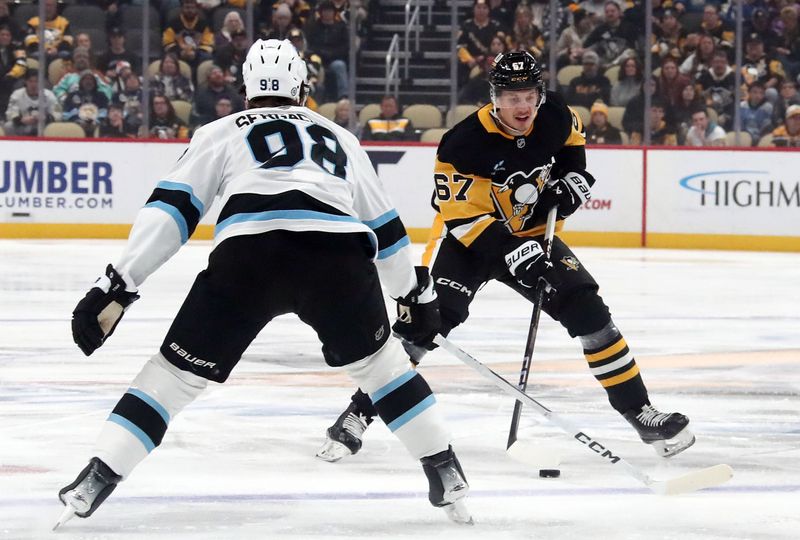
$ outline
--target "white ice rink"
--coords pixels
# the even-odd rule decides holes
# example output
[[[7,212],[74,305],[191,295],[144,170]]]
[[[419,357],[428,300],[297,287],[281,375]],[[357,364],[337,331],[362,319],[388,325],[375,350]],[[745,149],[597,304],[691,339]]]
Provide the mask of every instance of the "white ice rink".
[[[719,488],[678,497],[656,497],[632,479],[596,459],[529,411],[523,413],[521,438],[560,450],[562,478],[546,480],[505,456],[504,448],[513,403],[477,374],[439,350],[427,356],[421,367],[451,424],[456,448],[472,488],[469,504],[477,524],[459,528],[426,502],[427,483],[421,470],[379,420],[368,430],[364,448],[357,456],[334,465],[313,458],[326,428],[346,405],[352,389],[344,374],[325,367],[314,333],[293,317],[278,318],[257,338],[225,385],[215,385],[171,423],[164,441],[88,520],[75,519],[54,534],[49,531],[62,508],[55,494],[83,468],[101,424],[146,359],[156,351],[196,272],[204,266],[210,244],[192,242],[141,287],[142,295],[105,346],[88,359],[72,344],[69,323],[71,309],[106,264],[117,259],[123,244],[116,241],[0,241],[0,538],[243,539],[307,538],[600,539],[800,539],[800,256],[791,254],[577,248],[576,252],[600,283],[603,296],[637,358],[654,404],[663,410],[678,410],[690,416],[698,440],[694,447],[670,461],[660,459],[608,405],[603,390],[588,371],[579,346],[558,325],[543,317],[528,391],[656,478],[665,479],[696,468],[727,462],[735,471],[734,479]],[[452,340],[513,381],[518,375],[531,306],[502,285],[490,284],[477,297],[470,320],[451,335]]]

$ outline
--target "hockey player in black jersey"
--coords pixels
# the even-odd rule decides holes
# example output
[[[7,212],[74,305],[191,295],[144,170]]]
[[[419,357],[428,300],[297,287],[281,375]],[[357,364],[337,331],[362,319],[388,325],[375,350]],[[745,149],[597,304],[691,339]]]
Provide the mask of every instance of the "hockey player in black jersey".
[[[198,275],[158,352],[147,362],[104,423],[88,464],[73,482],[61,489],[58,496],[66,508],[56,527],[73,516],[89,517],[113,490],[164,438],[170,421],[204,391],[209,381],[224,383],[252,340],[275,316],[294,312],[319,335],[326,364],[342,368],[374,401],[377,412],[414,458],[419,459],[429,483],[429,501],[458,523],[472,522],[463,500],[469,488],[449,441],[450,436],[427,381],[412,369],[397,335],[416,343],[428,343],[440,326],[436,295],[426,267],[413,267],[407,234],[357,139],[344,129],[303,106],[308,92],[306,65],[288,40],[259,40],[251,47],[242,69],[248,110],[208,123],[196,132],[189,146],[137,216],[122,258],[102,275],[73,311],[72,329],[75,342],[86,355],[92,354],[112,333],[127,308],[138,298],[138,286],[181,247],[219,194],[221,206],[208,267]],[[390,327],[380,285],[398,300],[404,316]]]
[[[423,263],[430,267],[440,301],[443,336],[467,319],[470,303],[485,281],[499,280],[533,303],[536,282],[543,277],[553,287],[544,300],[543,310],[581,342],[590,371],[606,391],[611,405],[634,427],[641,439],[664,457],[671,457],[692,445],[695,439],[687,426],[690,420],[680,413],[662,413],[652,406],[636,361],[598,292],[598,284],[567,245],[555,236],[550,264],[546,262],[541,245],[547,212],[557,204],[557,232],[565,220],[589,199],[594,178],[586,169],[584,130],[580,120],[559,94],[545,90],[540,67],[528,52],[513,52],[497,56],[490,71],[491,102],[452,128],[440,141],[434,172],[434,203],[437,213]],[[360,449],[363,433],[375,415],[368,396],[358,390],[347,408],[327,431],[327,440],[317,456],[333,462]],[[415,364],[426,349],[407,347]]]

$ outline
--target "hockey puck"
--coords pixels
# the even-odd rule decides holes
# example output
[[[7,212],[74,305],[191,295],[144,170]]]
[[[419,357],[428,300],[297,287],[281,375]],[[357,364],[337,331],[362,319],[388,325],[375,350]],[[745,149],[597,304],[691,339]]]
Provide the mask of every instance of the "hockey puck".
[[[556,478],[560,477],[560,470],[558,469],[540,469],[539,472],[539,476],[542,478]]]

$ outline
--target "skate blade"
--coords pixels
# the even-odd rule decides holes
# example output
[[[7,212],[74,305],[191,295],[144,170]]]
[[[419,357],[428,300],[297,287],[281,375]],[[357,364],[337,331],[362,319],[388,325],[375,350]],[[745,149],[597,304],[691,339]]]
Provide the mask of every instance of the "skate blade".
[[[348,447],[342,443],[328,439],[319,451],[317,452],[316,457],[324,461],[331,462],[335,462],[347,456],[352,455],[352,453]]]
[[[66,506],[59,518],[53,527],[53,531],[57,530],[61,526],[68,522],[70,520],[77,515],[77,509],[70,504],[66,504]]]
[[[686,428],[685,428],[670,440],[654,441],[652,445],[656,451],[661,457],[668,458],[672,457],[682,452],[692,446],[696,442],[696,437]]]
[[[463,525],[474,525],[474,521],[463,499],[463,498],[441,507],[445,512],[448,518],[455,523]]]

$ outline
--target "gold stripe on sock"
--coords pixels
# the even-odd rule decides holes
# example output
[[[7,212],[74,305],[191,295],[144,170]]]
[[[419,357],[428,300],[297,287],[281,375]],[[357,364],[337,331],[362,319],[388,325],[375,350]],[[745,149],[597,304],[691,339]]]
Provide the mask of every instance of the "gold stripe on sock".
[[[586,354],[585,357],[588,362],[595,362],[604,360],[610,357],[624,349],[627,345],[623,337],[621,337],[617,342],[605,349],[599,352],[591,354]]]
[[[599,381],[604,388],[617,385],[627,381],[639,374],[639,370],[638,365],[634,364],[632,368],[616,376],[603,380]]]

